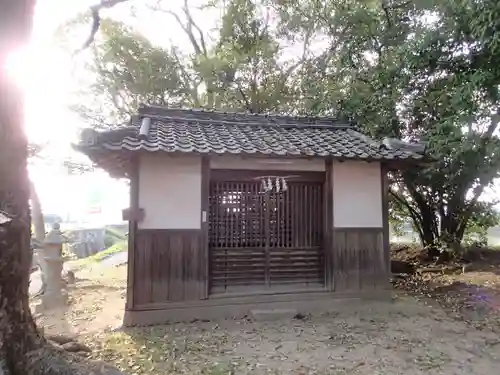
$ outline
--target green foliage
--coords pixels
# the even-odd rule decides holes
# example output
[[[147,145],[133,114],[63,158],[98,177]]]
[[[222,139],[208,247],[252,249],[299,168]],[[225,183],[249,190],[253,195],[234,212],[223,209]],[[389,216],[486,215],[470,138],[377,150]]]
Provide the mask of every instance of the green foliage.
[[[306,105],[305,112],[334,113],[351,117],[368,133],[376,137],[390,136],[411,140],[424,138],[428,143],[429,155],[436,161],[427,168],[414,168],[392,175],[392,199],[390,213],[391,220],[398,227],[409,215],[424,245],[432,248],[460,242],[469,224],[484,229],[495,221],[471,219],[483,212],[478,202],[482,193],[499,175],[500,155],[497,151],[500,147],[498,135],[500,69],[498,64],[500,32],[494,21],[500,9],[498,3],[469,1],[451,2],[365,1],[357,2],[347,0],[331,2],[315,8],[317,20],[324,20],[322,27],[330,42],[330,48],[316,58],[316,65],[323,67],[305,87],[307,97],[313,97]],[[303,3],[290,2],[280,5],[287,13],[306,14]],[[303,28],[308,28],[308,23],[299,17],[288,17]],[[332,90],[322,89],[326,83]]]
[[[94,263],[100,262],[108,257],[121,252],[127,251],[127,241],[119,241],[110,247],[106,249],[88,257],[75,260],[70,263],[71,269],[78,269],[92,265]]]
[[[106,248],[108,248],[116,244],[116,243],[126,241],[126,236],[119,231],[112,228],[107,228],[105,229],[104,240],[104,244]]]
[[[177,106],[190,105],[189,94],[182,85],[181,66],[173,53],[154,46],[145,38],[123,24],[112,20],[102,20],[101,25],[101,31],[104,37],[102,42],[96,44],[93,48],[93,59],[88,68],[96,78],[95,82],[87,89],[88,98],[96,98],[88,103],[80,104],[75,107],[81,113],[85,114],[87,119],[92,119],[95,126],[105,126],[110,123],[119,123],[128,120],[128,116],[134,112],[140,103]]]
[[[165,10],[165,16],[178,23],[190,42],[190,54],[174,46],[169,48],[156,46],[127,26],[110,20],[104,20],[100,42],[94,47],[91,67],[98,80],[88,90],[95,103],[79,107],[80,112],[103,123],[116,123],[123,119],[141,103],[280,113],[345,116],[354,119],[365,132],[379,139],[388,136],[410,140],[425,139],[428,143],[428,154],[435,161],[426,168],[413,168],[391,175],[391,220],[396,224],[410,218],[424,245],[430,247],[443,247],[461,241],[465,233],[485,228],[493,223],[479,199],[486,188],[499,176],[500,156],[499,122],[500,118],[500,5],[492,0],[429,1],[337,0],[328,2],[283,0],[271,1],[231,0],[227,2],[212,1],[205,8],[219,7],[221,16],[215,31],[200,30],[186,5],[181,15]],[[295,49],[293,54],[287,53],[290,44]]]
[[[468,223],[464,236],[464,242],[468,245],[474,244],[484,246],[488,245],[488,229],[492,227],[500,225],[500,212],[494,209],[492,203],[479,202],[472,215]]]
[[[183,16],[164,10],[166,22],[176,22],[191,42],[189,46],[155,46],[146,38],[125,24],[108,19],[102,21],[100,36],[93,47],[91,61],[87,68],[97,79],[82,92],[81,99],[73,108],[96,127],[107,127],[124,122],[137,108],[139,104],[144,103],[181,107],[215,108],[225,110],[244,110],[254,112],[272,111],[287,112],[294,106],[290,104],[298,98],[291,73],[305,63],[305,57],[281,61],[285,46],[278,43],[278,31],[272,27],[270,12],[254,2],[246,0],[235,0],[223,6],[219,29],[212,32],[203,32],[197,25],[188,8],[183,8]],[[68,23],[70,30],[78,21]]]

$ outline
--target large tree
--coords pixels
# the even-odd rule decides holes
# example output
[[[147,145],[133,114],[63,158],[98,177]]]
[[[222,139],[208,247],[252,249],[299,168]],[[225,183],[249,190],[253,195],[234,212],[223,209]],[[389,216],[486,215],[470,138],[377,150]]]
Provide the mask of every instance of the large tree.
[[[470,223],[485,222],[484,217],[492,218],[490,205],[480,201],[481,194],[499,175],[500,167],[499,140],[500,29],[498,25],[500,6],[498,2],[477,0],[418,2],[403,0],[368,0],[364,1],[338,0],[331,2],[306,1],[301,3],[293,1],[278,1],[276,7],[281,11],[284,28],[291,31],[310,28],[310,18],[315,19],[328,42],[328,47],[310,65],[310,71],[303,86],[303,111],[307,113],[335,113],[353,118],[365,131],[378,138],[386,136],[412,140],[425,140],[428,144],[428,155],[436,160],[427,168],[416,168],[392,175],[391,210],[395,217],[403,218],[410,217],[423,244],[434,252],[440,248],[456,248]],[[490,225],[496,221],[486,220]]]
[[[0,38],[0,147],[2,155],[0,159],[0,331],[0,358],[11,374],[26,374],[26,355],[39,349],[44,343],[43,338],[39,335],[31,315],[28,299],[28,286],[31,257],[30,247],[29,184],[27,169],[28,148],[22,126],[23,122],[23,106],[22,93],[19,88],[8,74],[7,65],[9,54],[27,42],[30,34],[35,1],[29,0],[8,3],[3,8],[0,16],[2,27]]]
[[[38,331],[30,311],[28,292],[29,273],[32,255],[30,248],[30,210],[29,206],[30,188],[27,168],[28,146],[23,127],[23,95],[20,89],[8,74],[7,65],[9,55],[28,41],[30,35],[35,4],[34,0],[7,1],[2,7],[0,14],[0,110],[0,277],[0,372],[13,375],[50,374],[119,374],[120,372],[103,364],[86,362],[81,358],[57,349],[46,341],[43,335]]]
[[[164,15],[166,22],[174,22],[189,42],[182,49],[175,45],[154,45],[145,37],[127,25],[110,19],[102,19],[99,37],[91,48],[92,56],[88,68],[96,77],[95,82],[83,89],[74,108],[95,126],[111,126],[126,120],[130,114],[134,113],[140,103],[158,104],[176,107],[188,107],[256,112],[270,111],[288,113],[293,111],[298,97],[296,73],[306,63],[310,39],[308,35],[297,38],[296,44],[301,52],[296,56],[285,56],[287,45],[280,37],[281,31],[275,25],[273,11],[254,1],[244,0],[235,0],[225,3],[213,3],[209,7],[218,7],[221,15],[214,30],[204,30],[199,26],[187,1],[177,13],[167,8],[168,2],[163,2],[152,10]],[[70,22],[74,26],[79,22]]]

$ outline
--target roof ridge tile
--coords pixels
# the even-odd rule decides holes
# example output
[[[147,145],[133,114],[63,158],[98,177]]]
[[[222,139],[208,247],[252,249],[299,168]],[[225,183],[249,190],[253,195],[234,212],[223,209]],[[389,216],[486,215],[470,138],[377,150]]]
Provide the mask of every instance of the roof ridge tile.
[[[169,108],[165,107],[148,105],[139,107],[139,117],[149,117],[155,120],[186,121],[194,121],[224,123],[231,123],[235,125],[257,125],[278,126],[329,127],[355,128],[350,121],[332,117],[310,116],[298,116],[268,113],[258,113],[236,112],[221,111],[197,109]]]
[[[145,114],[144,106],[141,113],[131,119],[130,125],[116,131],[93,133],[89,135],[90,142],[85,143],[82,136],[81,150],[89,149],[111,152],[126,150],[132,151],[196,153],[203,154],[211,153],[218,154],[261,154],[279,156],[312,156],[367,160],[422,159],[423,155],[403,149],[384,149],[380,142],[364,134],[352,125],[333,123],[331,118],[306,118],[304,123],[296,123],[295,117],[260,115],[253,115],[233,113],[229,115],[210,110],[206,116],[197,116],[201,111],[177,109],[167,109],[168,115],[153,115],[154,111]],[[147,139],[139,139],[140,120],[146,116],[152,119]],[[150,109],[156,110],[156,107],[146,107]]]

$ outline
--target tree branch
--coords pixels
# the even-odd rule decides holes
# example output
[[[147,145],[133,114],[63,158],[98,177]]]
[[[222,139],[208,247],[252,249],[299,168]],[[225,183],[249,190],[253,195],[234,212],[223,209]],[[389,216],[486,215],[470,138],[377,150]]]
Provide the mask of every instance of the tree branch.
[[[304,42],[302,48],[302,53],[300,59],[294,64],[286,71],[285,77],[287,77],[298,67],[302,64],[303,64],[307,57],[308,45],[309,47],[310,40],[312,36],[312,31],[310,28],[306,33],[304,37]]]
[[[203,32],[200,27],[196,24],[189,10],[188,4],[188,0],[184,0],[184,5],[183,10],[188,20],[189,29],[192,36],[192,33],[193,35],[192,28],[193,26],[198,32],[201,46],[201,50],[202,50],[204,55],[207,56],[208,54]]]
[[[266,8],[266,15],[264,23],[264,27],[263,27],[262,31],[258,37],[261,41],[267,33],[269,28],[270,13],[268,8]]]
[[[238,81],[237,85],[238,89],[238,90],[241,96],[245,103],[246,109],[251,113],[253,113],[253,109],[250,102],[249,101],[243,90],[241,86]]]
[[[107,9],[111,8],[120,3],[125,2],[129,0],[101,0],[100,4],[92,5],[90,8],[92,19],[92,23],[91,30],[90,34],[87,39],[79,49],[74,52],[74,54],[77,54],[84,50],[90,46],[94,40],[101,23],[100,11],[103,9]]]
[[[297,62],[291,66],[284,72],[280,68],[281,74],[281,79],[279,85],[279,90],[281,90],[282,91],[288,78],[289,78],[295,69],[296,69],[306,61],[308,48],[312,34],[312,32],[310,28],[306,33],[302,49],[302,52],[301,56]]]
[[[391,189],[390,188],[389,192],[396,200],[407,208],[410,216],[412,219],[418,231],[421,238],[423,238],[423,234],[422,219],[421,217],[416,210],[412,207],[411,206],[407,200],[401,197]]]
[[[206,48],[205,42],[201,28],[195,23],[188,9],[187,0],[184,1],[183,11],[188,19],[187,25],[184,24],[178,14],[172,11],[173,10],[164,9],[157,5],[158,6],[150,8],[154,10],[169,14],[174,17],[179,25],[189,38],[192,45],[194,49],[196,54],[200,55],[207,56],[208,52]],[[200,34],[200,41],[198,42],[193,33],[193,26]]]
[[[182,79],[184,83],[186,92],[190,95],[196,107],[200,109],[201,105],[197,89],[199,88],[199,83],[194,82],[192,78],[186,70],[181,61],[179,57],[175,48],[172,48],[171,52],[179,67],[181,74]],[[191,87],[191,83],[192,83],[194,87]]]
[[[384,2],[386,1],[382,1],[381,6],[383,11],[385,15],[386,20],[388,28],[392,28],[392,22],[391,17],[389,12],[389,8],[388,8],[386,3]]]
[[[430,229],[435,239],[439,238],[439,228],[437,228],[435,213],[432,209],[427,203],[422,193],[420,193],[417,189],[412,183],[411,179],[403,176],[404,183],[409,192],[409,193],[414,200],[420,211],[421,216],[422,220],[422,225],[426,224]]]

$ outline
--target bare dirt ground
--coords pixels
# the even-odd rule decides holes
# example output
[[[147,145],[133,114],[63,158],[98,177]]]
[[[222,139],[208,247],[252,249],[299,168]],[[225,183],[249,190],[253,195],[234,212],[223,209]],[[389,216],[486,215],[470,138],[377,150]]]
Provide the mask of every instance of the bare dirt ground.
[[[92,267],[78,272],[76,285],[68,287],[68,306],[39,313],[35,312],[36,322],[43,328],[45,333],[59,333],[72,336],[91,335],[100,332],[113,330],[121,326],[123,317],[126,286],[126,267],[104,268],[95,265]],[[40,304],[40,298],[32,298],[32,310],[35,311],[35,305]]]
[[[130,374],[336,374],[439,374],[448,375],[471,374],[477,375],[498,373],[500,361],[500,339],[494,321],[482,326],[463,316],[460,309],[453,310],[452,303],[448,305],[421,286],[425,281],[412,281],[422,289],[409,291],[406,286],[398,286],[392,303],[362,303],[353,310],[341,309],[337,312],[290,320],[267,322],[257,322],[244,319],[213,322],[196,322],[147,328],[112,331],[120,324],[123,312],[125,283],[125,266],[101,273],[96,269],[78,274],[77,287],[70,290],[70,306],[66,309],[38,315],[38,322],[48,332],[75,334],[93,350],[90,356],[116,365]],[[495,309],[490,308],[487,313],[495,316]]]
[[[445,309],[449,315],[457,319],[463,320],[475,328],[483,330],[492,330],[500,334],[500,249],[478,249],[474,255],[475,260],[464,263],[453,262],[437,267],[444,272],[424,272],[414,277],[396,281],[394,285],[396,289],[412,295],[422,297],[437,304]],[[420,269],[433,268],[434,265],[420,264],[421,251],[411,247],[408,251],[394,252],[392,258],[411,262],[419,265]],[[465,265],[465,269],[456,266]]]
[[[443,310],[425,305],[410,297],[399,297],[392,303],[371,303],[355,312],[349,311],[315,316],[308,319],[277,322],[261,322],[228,320],[216,323],[177,324],[161,327],[133,330],[106,335],[98,340],[102,346],[94,353],[94,357],[116,363],[125,370],[133,369],[139,374],[199,374],[203,373],[264,374],[426,374],[491,374],[497,372],[500,361],[500,340],[497,334],[475,330],[465,323],[451,319]]]

